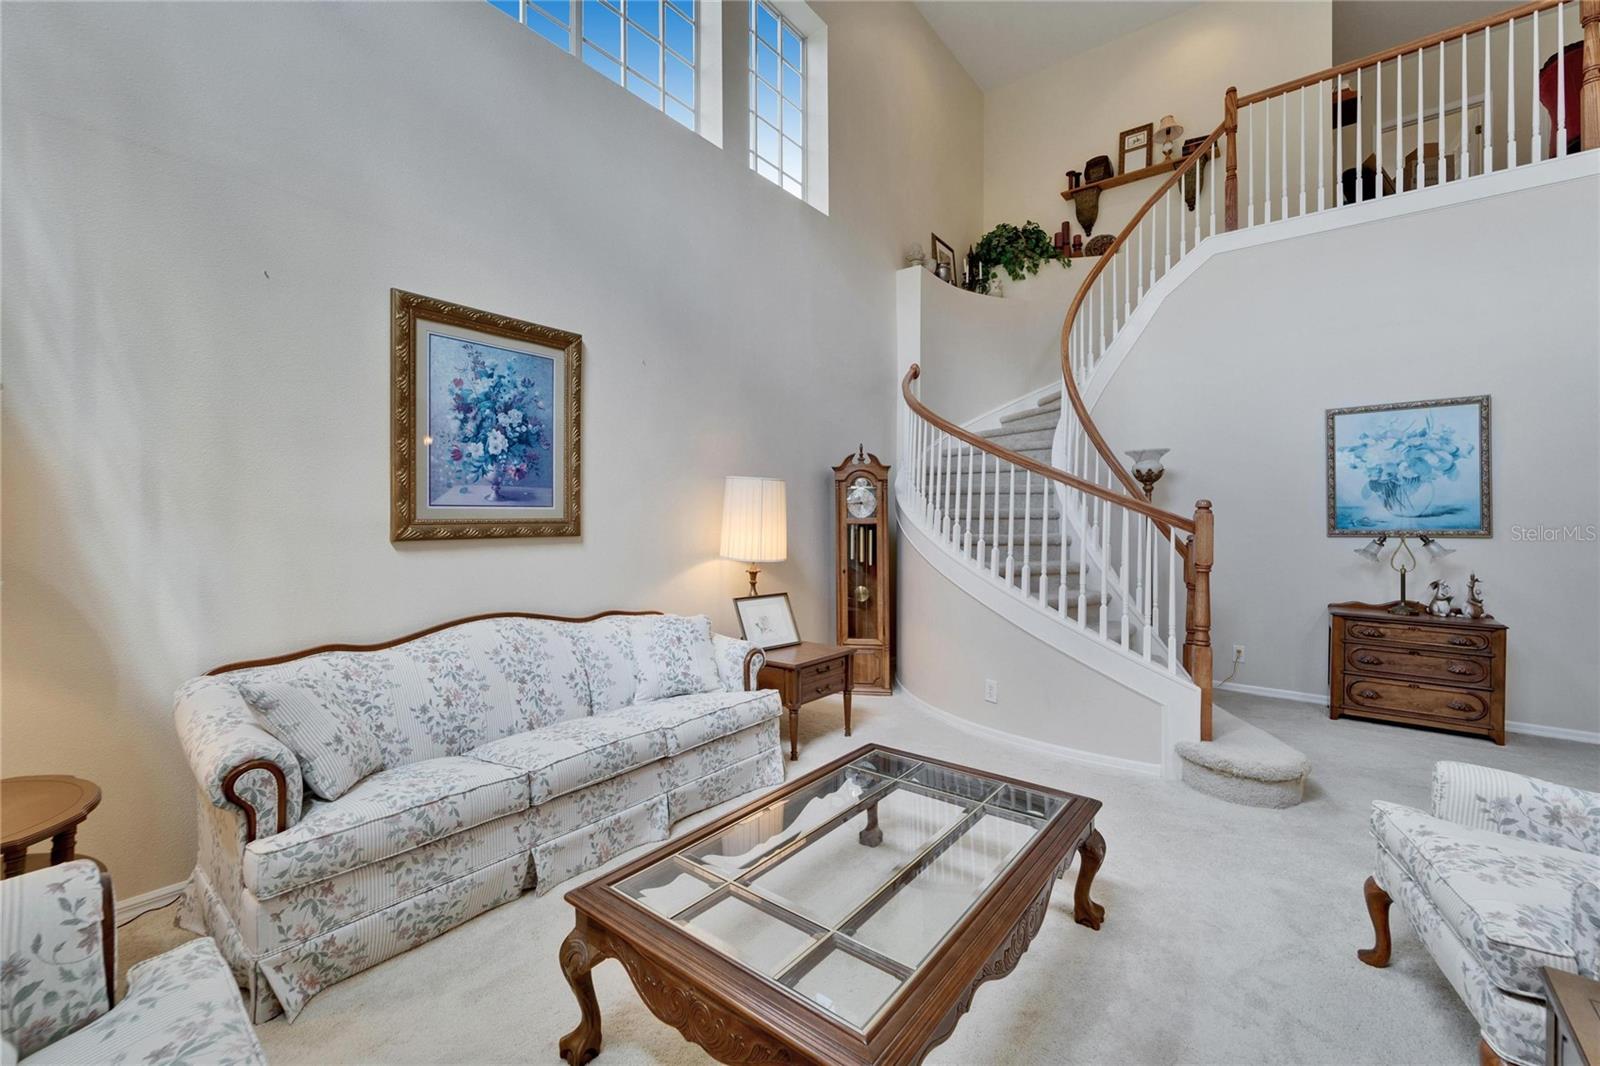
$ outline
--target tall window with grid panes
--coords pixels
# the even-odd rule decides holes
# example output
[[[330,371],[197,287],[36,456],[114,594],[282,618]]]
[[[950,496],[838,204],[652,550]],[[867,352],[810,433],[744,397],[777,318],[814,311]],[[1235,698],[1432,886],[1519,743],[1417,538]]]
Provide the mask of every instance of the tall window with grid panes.
[[[756,172],[803,200],[806,195],[805,110],[805,39],[779,11],[764,0],[750,0],[750,165]]]
[[[557,47],[580,56],[585,64],[691,130],[696,129],[698,33],[696,0],[488,0],[493,5]]]

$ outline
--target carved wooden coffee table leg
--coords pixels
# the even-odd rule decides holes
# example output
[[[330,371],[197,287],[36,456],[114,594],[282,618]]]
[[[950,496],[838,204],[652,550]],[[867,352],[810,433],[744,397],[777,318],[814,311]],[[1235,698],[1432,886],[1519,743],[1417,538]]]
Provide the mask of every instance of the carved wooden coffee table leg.
[[[583,1066],[599,1054],[602,1043],[601,1017],[590,974],[592,967],[607,957],[592,940],[586,919],[580,915],[573,930],[561,945],[560,958],[562,970],[583,1013],[579,1026],[559,1040],[560,1056],[573,1066]]]
[[[1098,930],[1104,918],[1104,908],[1092,900],[1089,895],[1093,880],[1105,857],[1106,843],[1098,829],[1091,831],[1090,835],[1079,848],[1080,868],[1074,895],[1074,915],[1076,923]]]
[[[858,834],[859,843],[868,847],[875,847],[882,843],[883,834],[878,821],[878,802],[873,802],[867,808],[867,824]]]

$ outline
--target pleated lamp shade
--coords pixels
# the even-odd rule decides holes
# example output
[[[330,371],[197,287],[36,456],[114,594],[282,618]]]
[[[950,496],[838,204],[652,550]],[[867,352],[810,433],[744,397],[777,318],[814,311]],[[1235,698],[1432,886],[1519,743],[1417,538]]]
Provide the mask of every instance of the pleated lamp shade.
[[[776,562],[787,558],[786,517],[786,485],[782,479],[745,476],[727,476],[725,486],[720,553],[722,557],[748,563]]]

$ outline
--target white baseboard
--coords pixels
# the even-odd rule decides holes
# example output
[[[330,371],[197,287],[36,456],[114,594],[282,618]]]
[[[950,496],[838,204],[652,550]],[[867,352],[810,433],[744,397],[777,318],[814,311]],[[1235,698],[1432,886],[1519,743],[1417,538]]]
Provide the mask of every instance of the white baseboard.
[[[124,899],[118,900],[115,905],[115,922],[119,927],[147,912],[167,906],[181,896],[189,882],[187,880]]]
[[[1145,776],[1162,776],[1161,764],[1128,759],[1075,749],[1042,741],[973,721],[937,707],[915,694],[897,673],[896,678],[896,694],[914,706],[948,724],[977,736],[1026,746],[1030,749],[1043,751],[1073,763],[1132,772]]]
[[[1600,731],[1588,731],[1559,727],[1548,726],[1536,723],[1507,721],[1505,727],[1508,732],[1565,740],[1588,744],[1600,745]]]
[[[1600,731],[1589,731],[1543,725],[1543,724],[1508,720],[1505,724],[1506,732],[1564,740],[1580,743],[1600,745]],[[1232,682],[1216,685],[1219,691],[1233,691],[1248,694],[1315,704],[1325,709],[1328,701],[1327,693],[1311,693]]]

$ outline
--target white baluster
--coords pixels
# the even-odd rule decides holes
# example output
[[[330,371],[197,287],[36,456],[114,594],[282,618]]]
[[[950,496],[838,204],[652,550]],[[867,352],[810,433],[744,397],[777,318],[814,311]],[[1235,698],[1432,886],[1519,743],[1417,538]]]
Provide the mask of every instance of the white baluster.
[[[1180,557],[1177,551],[1177,532],[1175,528],[1169,528],[1169,533],[1171,553],[1168,557],[1168,592],[1167,611],[1168,615],[1167,662],[1169,673],[1175,673],[1178,660],[1178,645],[1176,639],[1176,622],[1178,614],[1178,603],[1176,591]]]
[[[1000,458],[996,455],[995,460],[996,479],[993,492],[992,513],[990,523],[991,545],[989,551],[989,569],[991,576],[998,577],[1000,557],[999,525],[1001,494]]]
[[[1280,211],[1280,219],[1286,218],[1288,214],[1289,200],[1287,155],[1288,151],[1287,122],[1288,97],[1285,93],[1280,99],[1280,180],[1281,188]]]
[[[966,492],[965,515],[961,538],[961,549],[964,557],[969,556],[972,546],[972,538],[971,534],[972,520],[973,473],[972,468],[976,449],[969,445],[967,451]]]
[[[1381,199],[1384,194],[1382,176],[1384,169],[1383,136],[1381,128],[1381,119],[1383,112],[1383,66],[1380,60],[1376,65],[1375,113],[1377,117],[1375,124],[1377,131],[1375,138],[1376,167],[1379,177],[1376,183],[1376,198]],[[1398,96],[1400,63],[1397,57],[1396,62],[1397,92]],[[1395,159],[1400,158],[1398,151]]]
[[[1004,576],[1006,584],[1010,586],[1013,580],[1015,529],[1015,465],[1008,462],[1009,473],[1007,539],[1007,547]]]
[[[1255,105],[1246,108],[1247,119],[1246,158],[1247,181],[1245,226],[1255,225],[1255,204],[1254,189]]]
[[[1325,111],[1328,94],[1323,88],[1323,83],[1319,82],[1317,88],[1318,109],[1317,126],[1317,208],[1319,212],[1325,209],[1325,159],[1324,152],[1328,126]]]
[[[1484,87],[1483,107],[1484,123],[1483,162],[1482,173],[1487,174],[1493,172],[1493,86],[1491,64],[1492,27],[1485,27],[1484,32],[1483,83]]]
[[[1121,531],[1121,543],[1119,563],[1119,589],[1122,606],[1120,625],[1120,641],[1123,647],[1131,650],[1130,639],[1130,616],[1132,604],[1129,597],[1130,564],[1131,560],[1129,549],[1130,536],[1129,519],[1133,512],[1119,508]]]
[[[988,463],[987,453],[980,453],[979,460],[979,498],[980,504],[978,522],[978,533],[975,549],[975,563],[981,570],[985,565],[985,510],[991,506],[987,498],[986,475]]]
[[[1467,176],[1470,163],[1467,152],[1468,138],[1467,63],[1467,37],[1464,33],[1461,37],[1460,62],[1460,93],[1459,97],[1460,129],[1457,156],[1457,168],[1458,178],[1463,178]]]
[[[1206,179],[1210,194],[1209,199],[1209,216],[1208,235],[1215,235],[1217,231],[1216,217],[1217,197],[1217,186],[1222,180],[1222,166],[1218,150],[1220,143],[1220,138],[1214,141],[1208,150],[1210,155],[1209,164],[1209,174]]]
[[[1031,470],[1025,469],[1024,516],[1024,522],[1022,542],[1022,565],[1018,589],[1026,599],[1030,585],[1031,514]]]
[[[1438,63],[1438,109],[1436,125],[1437,147],[1438,152],[1436,185],[1446,182],[1446,163],[1444,155],[1445,131],[1445,47],[1442,40],[1439,44]],[[1465,107],[1465,100],[1461,102]]]
[[[1420,47],[1417,52],[1416,162],[1416,176],[1414,188],[1421,189],[1425,184],[1424,148],[1423,141],[1423,127],[1425,123],[1425,100],[1424,93],[1425,55]],[[1404,175],[1401,174],[1401,183],[1403,188]]]
[[[1050,494],[1055,497],[1060,543],[1058,555],[1057,615],[1064,621],[1067,616],[1066,608],[1067,594],[1066,576],[1068,565],[1069,537],[1066,520],[1065,501],[1061,492],[1052,485]]]
[[[1302,87],[1298,92],[1299,112],[1299,130],[1297,140],[1299,173],[1298,184],[1298,215],[1305,216],[1307,209],[1306,172],[1305,166],[1307,153],[1305,142],[1306,127],[1305,100],[1306,87]]]
[[[1403,162],[1405,151],[1403,140],[1404,117],[1403,112],[1404,81],[1403,56],[1397,56],[1395,72],[1396,81],[1395,98],[1395,122],[1394,158],[1396,168],[1401,180],[1396,192],[1403,191]]]
[[[1141,516],[1139,530],[1140,555],[1142,572],[1141,583],[1143,631],[1142,656],[1147,663],[1151,661],[1153,632],[1156,627],[1155,616],[1157,609],[1155,602],[1157,597],[1155,585],[1157,577],[1154,552],[1154,526],[1148,516]]]
[[[1336,98],[1335,102],[1334,131],[1336,165],[1334,177],[1334,198],[1335,206],[1342,205],[1342,192],[1344,123],[1342,119],[1343,113],[1342,103]],[[1338,79],[1334,79],[1334,92],[1342,92],[1342,84]]]
[[[1542,122],[1539,115],[1539,12],[1535,12],[1529,17],[1532,24],[1532,60],[1530,64],[1532,79],[1530,98],[1532,104],[1531,125],[1531,162],[1540,161],[1542,154]],[[1559,69],[1563,64],[1559,50],[1556,55],[1556,64]]]
[[[1101,498],[1100,547],[1100,589],[1099,634],[1102,640],[1107,639],[1108,625],[1107,619],[1109,599],[1108,572],[1109,568],[1109,502]]]
[[[1352,162],[1356,172],[1355,187],[1355,199],[1358,204],[1364,200],[1364,176],[1363,171],[1364,159],[1363,150],[1364,146],[1362,117],[1364,98],[1362,72],[1358,69],[1356,73],[1356,126],[1353,158]]]
[[[1564,157],[1567,153],[1567,145],[1564,74],[1565,65],[1564,20],[1564,11],[1565,5],[1564,1],[1556,5],[1556,50],[1557,78],[1555,134],[1556,138],[1555,153],[1556,157]],[[1465,116],[1465,90],[1463,90],[1463,116]],[[1465,61],[1465,46],[1463,42],[1463,70]],[[1465,118],[1463,117],[1463,131],[1465,130]]]

